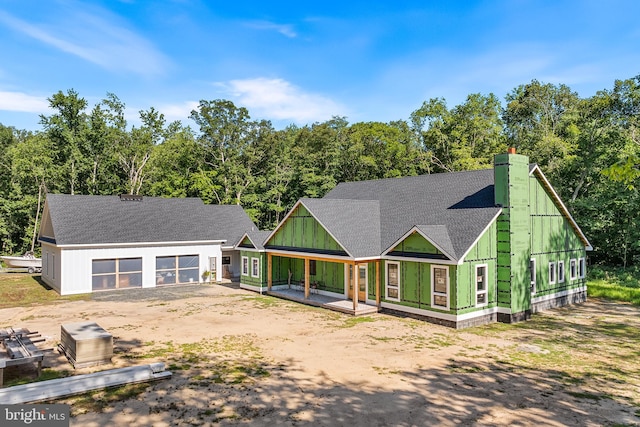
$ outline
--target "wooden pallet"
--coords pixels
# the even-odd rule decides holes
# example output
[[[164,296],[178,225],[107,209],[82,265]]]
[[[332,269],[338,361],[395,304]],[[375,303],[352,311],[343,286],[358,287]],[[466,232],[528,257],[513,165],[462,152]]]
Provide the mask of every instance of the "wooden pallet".
[[[171,377],[171,371],[165,371],[163,362],[154,364],[107,370],[94,373],[74,376],[16,386],[0,389],[0,404],[19,404],[49,401],[68,396],[82,394],[86,392],[96,390],[133,383],[154,381]]]

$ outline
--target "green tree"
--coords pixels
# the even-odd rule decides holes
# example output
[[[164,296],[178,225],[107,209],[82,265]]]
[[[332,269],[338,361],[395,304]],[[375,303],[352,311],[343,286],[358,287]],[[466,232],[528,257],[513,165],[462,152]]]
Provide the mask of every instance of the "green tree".
[[[500,116],[502,110],[498,100],[492,93],[486,96],[479,94],[468,95],[466,102],[449,110],[444,99],[431,99],[411,114],[411,121],[414,131],[425,150],[430,156],[435,172],[447,172],[487,168],[492,165],[494,155],[504,151],[506,147],[502,131],[504,126]]]

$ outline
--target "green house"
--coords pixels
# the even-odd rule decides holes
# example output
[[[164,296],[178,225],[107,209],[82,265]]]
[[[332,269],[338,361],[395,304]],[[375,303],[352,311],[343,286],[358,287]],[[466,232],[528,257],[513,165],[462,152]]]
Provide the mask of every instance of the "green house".
[[[590,244],[538,166],[529,164],[528,158],[510,149],[509,153],[496,156],[493,169],[345,183],[340,184],[321,199],[301,198],[272,232],[248,232],[237,245],[242,261],[240,281],[243,288],[285,296],[298,290],[301,300],[312,300],[320,295],[333,300],[346,301],[355,315],[363,307],[418,317],[436,323],[458,328],[498,321],[511,322],[527,319],[537,311],[586,300],[586,251],[591,250]]]

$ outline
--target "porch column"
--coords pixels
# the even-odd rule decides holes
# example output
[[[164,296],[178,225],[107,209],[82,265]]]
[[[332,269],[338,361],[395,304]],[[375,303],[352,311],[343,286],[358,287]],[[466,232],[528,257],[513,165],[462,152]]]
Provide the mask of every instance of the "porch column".
[[[271,291],[272,287],[272,255],[271,253],[267,253],[267,277],[268,291]]]
[[[380,275],[380,260],[377,260],[375,264],[375,286],[376,300],[376,304],[379,308],[381,304]]]
[[[305,286],[304,291],[305,299],[308,299],[310,294],[310,262],[309,258],[304,258],[304,282]]]
[[[353,304],[354,316],[356,311],[358,302],[359,286],[358,280],[359,278],[358,264],[354,262],[352,265],[352,269],[353,273],[352,278],[352,287],[353,291],[352,295],[353,299]]]

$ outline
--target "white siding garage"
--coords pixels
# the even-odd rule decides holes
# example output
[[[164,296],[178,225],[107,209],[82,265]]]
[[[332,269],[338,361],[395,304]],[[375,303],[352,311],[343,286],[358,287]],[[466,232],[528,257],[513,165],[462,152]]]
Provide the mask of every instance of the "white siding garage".
[[[43,261],[42,280],[63,295],[87,293],[113,289],[165,286],[200,282],[206,270],[211,272],[208,281],[221,281],[224,257],[239,258],[235,252],[222,251],[222,244],[234,244],[247,231],[255,227],[240,206],[205,205],[198,199],[176,199],[106,196],[78,196],[49,194],[46,201],[40,233]]]

